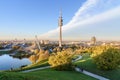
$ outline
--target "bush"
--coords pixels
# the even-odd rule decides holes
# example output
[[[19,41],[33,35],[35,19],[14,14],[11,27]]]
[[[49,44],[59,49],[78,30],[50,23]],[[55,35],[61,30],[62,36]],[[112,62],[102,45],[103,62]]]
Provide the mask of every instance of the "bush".
[[[49,57],[49,61],[48,62],[51,66],[53,68],[56,70],[72,70],[72,61],[71,63],[72,59],[72,55],[74,55],[68,52],[70,51],[63,51],[61,52],[57,52],[57,54],[54,54]]]
[[[120,63],[120,50],[116,48],[109,46],[100,46],[96,47],[93,51],[93,54],[91,56],[94,60],[98,67],[99,68],[103,70],[110,70],[114,69],[118,67]]]

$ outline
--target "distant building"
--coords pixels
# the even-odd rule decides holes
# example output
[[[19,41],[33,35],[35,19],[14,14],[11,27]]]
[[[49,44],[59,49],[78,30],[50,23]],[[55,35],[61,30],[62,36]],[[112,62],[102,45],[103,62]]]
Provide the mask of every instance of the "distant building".
[[[51,42],[48,40],[42,40],[41,39],[40,44],[49,44]]]
[[[42,40],[41,39],[40,44],[44,44],[44,40]]]
[[[96,37],[94,35],[91,39],[91,45],[95,45],[96,43]]]
[[[44,44],[49,44],[51,42],[48,40],[44,40]]]

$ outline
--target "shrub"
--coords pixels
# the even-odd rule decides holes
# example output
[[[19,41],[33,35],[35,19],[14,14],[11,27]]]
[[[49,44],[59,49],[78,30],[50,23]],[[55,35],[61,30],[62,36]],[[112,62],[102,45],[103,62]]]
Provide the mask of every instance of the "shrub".
[[[96,47],[93,51],[93,54],[91,56],[94,60],[98,67],[99,68],[103,70],[110,70],[114,69],[118,67],[120,63],[120,50],[116,48],[109,46],[100,46]]]

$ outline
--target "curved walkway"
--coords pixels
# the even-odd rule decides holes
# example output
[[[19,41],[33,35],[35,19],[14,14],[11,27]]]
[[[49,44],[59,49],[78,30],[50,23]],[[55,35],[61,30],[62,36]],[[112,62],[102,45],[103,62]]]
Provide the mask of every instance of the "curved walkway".
[[[80,72],[86,75],[88,75],[97,79],[102,80],[110,80],[106,78],[93,73],[87,71],[79,68],[77,67],[74,69],[78,72]]]
[[[20,72],[27,73],[25,72],[30,72],[34,71],[39,70],[50,68],[50,66],[44,66],[46,67],[42,67],[33,69],[22,71]]]
[[[75,62],[83,58],[81,57],[83,56],[79,55],[78,58],[77,57],[74,61],[73,59],[72,62]]]

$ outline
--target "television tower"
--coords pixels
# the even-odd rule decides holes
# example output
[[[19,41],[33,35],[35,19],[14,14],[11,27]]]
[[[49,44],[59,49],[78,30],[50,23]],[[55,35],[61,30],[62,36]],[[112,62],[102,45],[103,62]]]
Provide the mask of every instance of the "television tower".
[[[62,11],[60,11],[60,16],[58,21],[59,31],[60,29],[59,36],[59,47],[62,47],[62,30],[63,22],[62,15]]]

